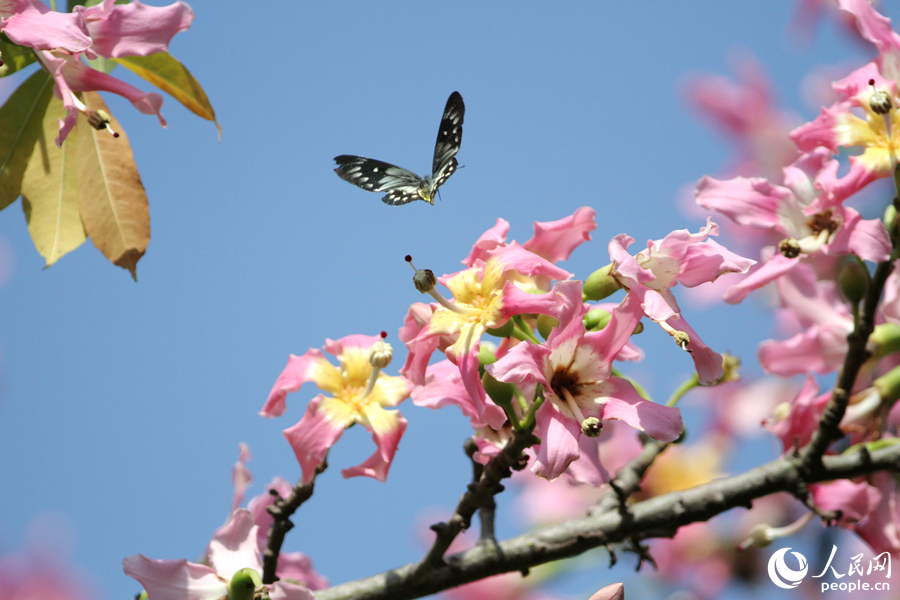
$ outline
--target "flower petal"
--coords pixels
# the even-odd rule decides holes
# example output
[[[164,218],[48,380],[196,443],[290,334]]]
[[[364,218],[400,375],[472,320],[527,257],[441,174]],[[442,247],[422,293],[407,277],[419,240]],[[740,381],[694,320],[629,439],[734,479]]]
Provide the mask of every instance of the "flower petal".
[[[106,1],[101,4],[86,8],[80,6],[76,8],[86,19],[88,31],[93,39],[92,50],[103,57],[143,56],[167,51],[170,40],[177,33],[190,27],[194,14],[190,6],[180,1],[164,7],[147,6],[137,1],[123,5]]]
[[[243,568],[252,568],[258,571],[263,570],[257,545],[257,527],[251,514],[247,509],[237,509],[232,514],[228,521],[216,531],[208,546],[207,553],[210,565],[214,568],[217,574],[225,579],[230,580],[236,572]]]
[[[326,398],[320,394],[310,401],[303,418],[295,425],[283,431],[284,436],[290,444],[302,469],[304,485],[314,480],[316,468],[322,463],[328,450],[340,437],[346,427],[350,424],[345,421],[335,421],[324,411],[319,411],[319,406]]]
[[[185,559],[173,560],[154,560],[138,554],[123,559],[123,566],[125,574],[138,580],[153,600],[218,600],[227,595],[227,582],[217,575],[210,567],[189,562]]]

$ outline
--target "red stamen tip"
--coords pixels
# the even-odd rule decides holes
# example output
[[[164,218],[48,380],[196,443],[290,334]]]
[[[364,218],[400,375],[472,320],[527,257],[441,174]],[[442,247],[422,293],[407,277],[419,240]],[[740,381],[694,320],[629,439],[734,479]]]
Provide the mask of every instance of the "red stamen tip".
[[[873,79],[869,79],[868,83],[870,86],[874,86],[875,82],[875,80]]]
[[[407,262],[411,262],[412,258],[411,255],[406,255],[405,257],[405,261]]]
[[[116,138],[120,137],[120,134],[118,133],[113,133],[113,137]]]
[[[387,333],[384,331],[383,330],[380,334],[381,338],[384,339],[387,337]]]

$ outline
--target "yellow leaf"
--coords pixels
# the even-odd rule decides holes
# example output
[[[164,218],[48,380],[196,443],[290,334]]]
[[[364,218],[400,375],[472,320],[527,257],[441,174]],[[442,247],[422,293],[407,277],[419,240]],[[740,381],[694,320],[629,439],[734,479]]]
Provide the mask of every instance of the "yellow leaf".
[[[94,130],[79,116],[77,138],[78,192],[81,216],[84,227],[95,246],[113,263],[130,271],[136,280],[136,263],[145,252],[150,236],[149,212],[147,197],[139,175],[127,137],[114,117],[110,127],[121,135],[116,139],[106,130]],[[85,92],[83,101],[89,109],[110,112],[97,92]]]
[[[59,258],[82,244],[86,237],[80,214],[77,185],[76,157],[77,143],[71,134],[60,149],[54,141],[58,133],[58,121],[67,115],[61,100],[52,97],[43,118],[43,128],[39,135],[22,181],[23,208],[34,245],[49,266],[55,263]]]
[[[213,121],[216,125],[221,141],[221,128],[216,120],[214,111],[205,93],[199,83],[186,68],[176,59],[166,52],[162,52],[146,56],[134,56],[120,57],[111,59],[135,73],[154,85],[170,94],[187,108],[202,118]]]

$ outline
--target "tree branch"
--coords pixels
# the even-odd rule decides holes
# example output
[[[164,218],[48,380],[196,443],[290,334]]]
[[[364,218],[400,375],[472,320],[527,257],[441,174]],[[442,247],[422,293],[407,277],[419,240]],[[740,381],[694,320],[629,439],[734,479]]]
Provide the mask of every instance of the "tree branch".
[[[802,478],[795,458],[783,457],[739,475],[714,481],[688,490],[666,494],[629,506],[627,521],[619,511],[612,510],[541,529],[494,545],[482,544],[453,556],[451,563],[435,567],[424,580],[413,577],[417,564],[410,564],[370,577],[314,592],[315,600],[406,600],[424,596],[479,579],[507,572],[522,571],[541,564],[577,555],[596,547],[629,539],[671,536],[683,525],[703,521],[737,506],[750,507],[753,500],[775,493],[793,490]],[[900,444],[869,452],[862,450],[839,456],[826,456],[808,481],[813,482],[850,478],[882,470],[900,470]]]
[[[273,495],[277,497],[273,505],[266,507],[267,512],[272,515],[274,521],[268,532],[267,546],[263,553],[263,564],[262,583],[271,584],[278,580],[276,574],[278,558],[286,533],[294,527],[290,518],[299,507],[312,496],[314,490],[315,478],[327,468],[327,457],[316,469],[314,479],[304,486],[301,479],[293,488],[288,498],[281,498],[275,490],[269,490]]]

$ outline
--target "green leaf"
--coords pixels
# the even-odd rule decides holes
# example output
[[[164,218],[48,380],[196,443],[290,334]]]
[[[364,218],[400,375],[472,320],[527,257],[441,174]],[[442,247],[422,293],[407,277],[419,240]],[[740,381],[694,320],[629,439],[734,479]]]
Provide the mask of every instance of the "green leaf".
[[[60,149],[55,145],[54,140],[58,133],[58,121],[67,115],[61,100],[52,97],[43,119],[43,129],[35,145],[32,157],[26,169],[22,183],[23,208],[34,245],[49,266],[53,264],[62,256],[81,245],[87,238],[81,219],[78,198],[76,162],[77,140],[73,139],[75,132],[71,133]]]
[[[179,61],[166,52],[145,56],[133,56],[121,57],[112,59],[135,73],[154,85],[170,94],[187,108],[202,118],[213,121],[216,125],[221,140],[221,128],[216,120],[214,111],[205,93],[199,83]]]
[[[37,61],[32,49],[27,47],[16,44],[9,40],[5,33],[0,33],[0,58],[2,58],[3,64],[0,68],[0,77],[4,77],[16,72],[29,65]]]
[[[53,81],[45,71],[40,70],[27,79],[12,95],[0,109],[0,211],[20,196],[22,180],[37,139],[43,132],[43,118],[52,95]]]
[[[95,130],[83,119],[79,118],[76,128],[77,145],[78,193],[81,218],[88,235],[96,247],[113,263],[130,271],[136,280],[136,263],[143,256],[150,238],[149,211],[147,197],[139,175],[127,137],[113,116],[110,127],[121,135],[116,139],[106,130]],[[86,92],[83,101],[89,109],[110,112],[97,92]]]

